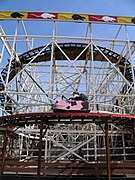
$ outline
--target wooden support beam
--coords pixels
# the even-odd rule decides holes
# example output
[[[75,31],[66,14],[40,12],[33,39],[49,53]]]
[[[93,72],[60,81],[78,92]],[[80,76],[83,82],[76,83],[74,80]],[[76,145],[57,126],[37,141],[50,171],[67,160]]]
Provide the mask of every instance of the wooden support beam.
[[[2,158],[1,171],[1,180],[3,175],[5,163],[6,157],[6,153],[8,138],[8,133],[9,125],[7,124],[4,137],[3,147],[2,154]]]
[[[135,146],[135,124],[132,125],[133,138],[134,148]]]
[[[109,135],[108,122],[106,122],[105,125],[105,138],[106,150],[106,154],[107,168],[107,180],[111,180],[111,173],[110,160],[110,148],[109,139]]]
[[[41,167],[41,163],[42,149],[42,144],[43,130],[43,124],[41,120],[40,127],[40,137],[38,146],[39,148],[38,157],[38,161],[37,174],[37,180],[40,180],[40,175]]]

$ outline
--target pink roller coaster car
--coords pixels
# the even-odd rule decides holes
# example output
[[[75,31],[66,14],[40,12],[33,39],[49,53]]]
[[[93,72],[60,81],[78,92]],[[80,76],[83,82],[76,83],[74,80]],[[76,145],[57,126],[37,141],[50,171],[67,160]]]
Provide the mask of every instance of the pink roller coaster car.
[[[54,105],[53,110],[55,112],[65,111],[68,112],[87,112],[91,111],[89,109],[89,102],[86,100],[77,100],[67,99],[65,100],[57,100]]]

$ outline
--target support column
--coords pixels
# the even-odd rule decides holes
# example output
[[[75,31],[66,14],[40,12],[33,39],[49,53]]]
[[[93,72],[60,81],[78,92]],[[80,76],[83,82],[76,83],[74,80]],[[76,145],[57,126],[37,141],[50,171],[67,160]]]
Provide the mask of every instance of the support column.
[[[135,124],[132,125],[133,134],[133,138],[134,148],[135,146]]]
[[[42,148],[42,144],[43,130],[43,124],[41,121],[40,128],[40,137],[38,146],[39,150],[38,155],[38,161],[37,174],[37,180],[40,180],[40,176],[41,164]]]
[[[6,157],[6,151],[8,139],[8,132],[9,126],[7,123],[6,128],[4,139],[3,148],[2,155],[2,159],[1,172],[1,180],[3,175],[5,163]]]
[[[106,122],[105,125],[105,137],[106,151],[106,159],[107,163],[106,161],[107,165],[107,180],[111,180],[111,174],[110,161],[110,150],[109,137],[108,126],[108,122]]]

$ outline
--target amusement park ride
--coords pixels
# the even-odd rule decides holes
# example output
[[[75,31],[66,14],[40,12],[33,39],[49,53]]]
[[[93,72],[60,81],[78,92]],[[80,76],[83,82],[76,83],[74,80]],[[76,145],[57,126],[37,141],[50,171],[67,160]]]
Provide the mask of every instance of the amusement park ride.
[[[135,24],[135,17],[131,17],[100,15],[66,13],[46,12],[11,12],[1,11],[0,14],[1,25],[0,30],[0,99],[1,103],[0,130],[0,165],[1,179],[9,175],[14,177],[35,176],[38,180],[42,177],[48,178],[54,176],[68,177],[85,176],[99,179],[104,177],[110,180],[113,176],[127,178],[131,177],[135,178],[135,68],[133,64],[134,60],[135,44],[135,36],[134,32]],[[86,95],[88,100],[68,100],[75,90]],[[62,96],[67,97],[62,100]]]

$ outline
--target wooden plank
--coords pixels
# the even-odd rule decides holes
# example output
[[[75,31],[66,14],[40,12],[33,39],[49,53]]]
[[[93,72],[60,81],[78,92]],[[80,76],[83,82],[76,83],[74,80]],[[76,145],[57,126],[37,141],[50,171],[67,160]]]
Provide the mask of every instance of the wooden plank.
[[[100,168],[104,168],[102,169],[106,168],[106,163],[88,163],[90,164],[86,163],[65,163],[57,162],[55,163],[41,162],[41,166],[52,167],[63,168],[61,167],[65,168],[69,167],[74,168],[78,168],[76,167],[81,168],[81,167],[84,168],[93,168],[97,167]],[[25,167],[30,166],[37,166],[38,163],[36,162],[27,162],[11,161],[5,161],[5,166],[27,166]],[[131,162],[131,164],[129,160],[128,162],[120,163],[111,163],[111,169],[114,168],[135,168],[135,162]],[[2,163],[2,161],[0,161],[0,166]]]
[[[41,162],[41,170],[40,168],[41,173],[43,173],[47,175],[89,175],[94,175],[96,174],[101,175],[105,175],[107,174],[106,163],[89,163],[91,164],[85,163],[78,163],[80,162],[72,163],[67,163],[57,162],[53,163]],[[12,174],[13,173],[28,173],[32,174],[37,172],[37,162],[28,162],[10,161],[9,160],[5,162],[4,173],[7,172]],[[125,162],[117,163],[112,163],[111,166],[111,175],[116,175],[131,174],[135,174],[135,165],[134,161],[123,161]],[[0,165],[2,162],[3,161],[0,161]],[[0,169],[1,171],[1,167]]]
[[[76,175],[74,174],[79,175],[79,174],[82,175],[96,175],[94,174],[101,175],[105,175],[107,174],[107,170],[99,169],[95,170],[97,169],[53,169],[55,168],[51,169],[42,169],[41,167],[41,173],[43,173],[47,175]],[[35,173],[36,175],[37,171],[37,168],[22,168],[24,167],[20,168],[12,167],[13,168],[9,167],[5,167],[4,172],[4,173],[8,172],[9,173],[27,173],[25,174],[29,173],[31,174]],[[118,175],[131,174],[135,174],[135,170],[133,169],[115,169],[111,170],[111,175]],[[1,171],[1,167],[0,169]]]
[[[21,173],[25,172],[26,173],[37,173],[37,168],[22,168],[24,167],[20,168],[12,167],[13,168],[9,167],[5,167],[4,172],[8,172]]]
[[[118,175],[116,174],[121,175],[127,174],[125,175],[130,174],[135,174],[135,169],[115,169],[111,171],[112,176],[113,175]]]

